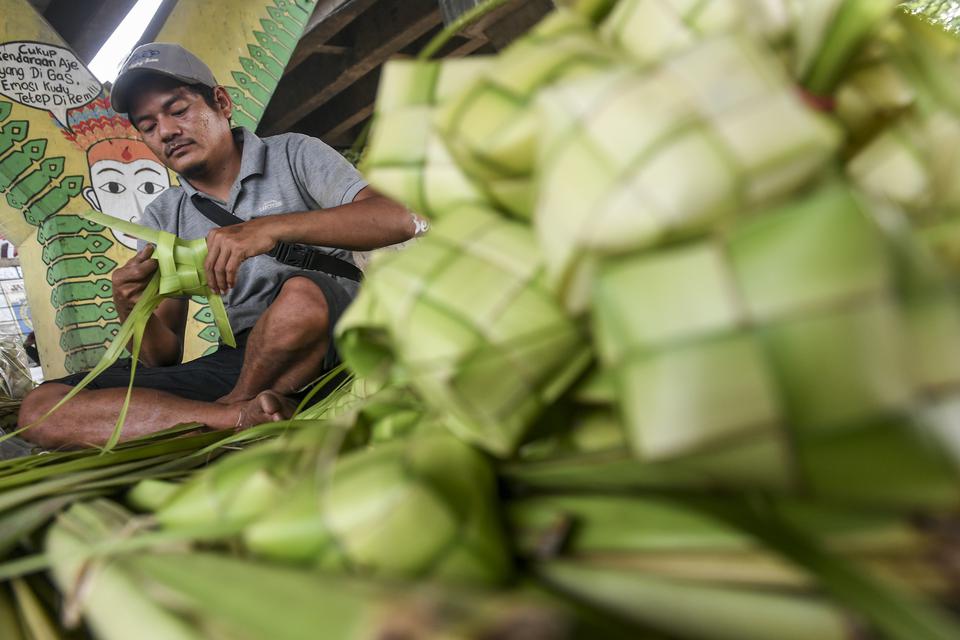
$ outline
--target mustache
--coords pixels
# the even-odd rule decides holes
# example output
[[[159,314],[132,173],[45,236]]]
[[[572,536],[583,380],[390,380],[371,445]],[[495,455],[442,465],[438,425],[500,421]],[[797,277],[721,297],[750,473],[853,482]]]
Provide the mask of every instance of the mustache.
[[[164,147],[164,154],[167,156],[171,155],[177,148],[194,142],[193,140],[189,139],[180,139],[166,144]]]

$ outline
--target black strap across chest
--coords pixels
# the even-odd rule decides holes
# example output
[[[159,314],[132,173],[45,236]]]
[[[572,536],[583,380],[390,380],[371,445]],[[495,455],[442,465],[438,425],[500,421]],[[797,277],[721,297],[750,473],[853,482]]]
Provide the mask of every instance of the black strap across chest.
[[[362,281],[363,273],[359,268],[349,262],[325,253],[307,245],[290,243],[279,241],[267,255],[286,265],[308,270],[319,271],[346,278],[358,282]],[[246,222],[212,201],[195,193],[191,198],[195,207],[208,219],[219,226],[224,227]]]

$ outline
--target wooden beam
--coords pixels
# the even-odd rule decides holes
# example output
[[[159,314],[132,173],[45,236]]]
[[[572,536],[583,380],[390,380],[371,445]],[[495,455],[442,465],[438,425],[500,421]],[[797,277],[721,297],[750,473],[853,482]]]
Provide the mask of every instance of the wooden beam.
[[[509,14],[499,16],[495,21],[486,24],[483,28],[483,33],[494,47],[498,51],[506,47],[519,36],[526,32],[554,8],[554,2],[550,0],[527,0],[521,5],[508,5],[514,8]]]
[[[344,55],[350,52],[350,48],[345,46],[325,44],[317,47],[314,52],[316,53],[338,55]]]
[[[468,37],[485,37],[485,31],[487,27],[505,17],[509,18],[517,9],[522,8],[528,0],[513,0],[486,15],[469,25],[461,31],[461,35]]]
[[[310,116],[297,124],[320,134],[319,137],[329,144],[333,144],[330,140],[339,140],[339,137],[348,132],[372,114],[382,69],[378,67],[371,71]]]
[[[328,144],[335,147],[345,147],[353,144],[357,126],[362,124],[373,115],[379,84],[380,66],[336,97],[323,107],[298,124],[298,130],[321,138]],[[465,39],[457,38],[441,51],[441,57],[448,58],[463,57],[489,44],[484,38]],[[424,39],[429,39],[433,32],[426,34],[419,42],[407,48],[417,50]]]
[[[374,113],[374,104],[372,103],[358,110],[334,128],[324,134],[320,137],[330,146],[339,147],[350,146],[354,143],[352,131],[358,125],[366,121]]]
[[[375,99],[380,80],[381,68],[377,67],[354,83],[327,103],[297,123],[293,130],[320,138],[329,143],[327,138],[331,131],[337,136],[357,123],[349,124],[344,123],[355,120],[354,115],[361,111],[371,112]]]
[[[486,37],[473,37],[471,38],[465,38],[460,42],[452,42],[450,50],[442,49],[439,57],[446,58],[455,58],[468,56],[489,43]]]
[[[304,32],[287,65],[286,72],[290,72],[314,53],[318,52],[330,39],[342,30],[373,4],[377,0],[320,0],[305,28]]]
[[[364,14],[351,27],[348,34],[353,46],[351,52],[345,56],[313,55],[295,69],[284,75],[265,113],[258,131],[265,134],[272,134],[292,129],[294,125],[385,61],[392,55],[439,24],[441,20],[437,0],[382,0],[373,11]]]

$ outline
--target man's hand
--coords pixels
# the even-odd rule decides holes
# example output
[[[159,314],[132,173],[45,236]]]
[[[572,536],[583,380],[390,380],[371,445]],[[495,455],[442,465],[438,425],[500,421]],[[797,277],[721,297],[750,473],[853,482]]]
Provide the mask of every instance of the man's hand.
[[[140,297],[158,267],[158,261],[151,258],[154,248],[151,244],[141,250],[123,266],[114,270],[112,276],[114,302],[121,319],[126,319]]]
[[[271,232],[272,221],[268,218],[258,218],[243,223],[211,230],[206,237],[208,252],[204,265],[208,285],[214,293],[223,294],[235,286],[237,273],[242,262],[248,258],[267,253],[272,250],[278,240]]]

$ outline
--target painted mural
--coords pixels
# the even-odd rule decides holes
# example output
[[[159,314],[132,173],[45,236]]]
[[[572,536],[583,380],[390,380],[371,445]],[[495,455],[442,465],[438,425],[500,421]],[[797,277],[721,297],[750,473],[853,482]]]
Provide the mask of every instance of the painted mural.
[[[153,156],[125,117],[110,110],[108,93],[25,0],[0,0],[0,14],[12,17],[0,26],[0,203],[0,234],[18,249],[46,378],[89,369],[99,360],[120,326],[112,298],[111,271],[131,257],[137,242],[72,214],[90,208],[136,222],[149,202],[177,182]],[[312,11],[316,0],[242,0],[229,2],[180,3],[172,13],[157,40],[181,43],[204,59],[237,101],[234,124],[255,128]],[[191,301],[185,360],[215,350],[219,336],[204,298]]]

